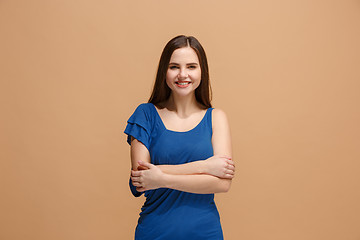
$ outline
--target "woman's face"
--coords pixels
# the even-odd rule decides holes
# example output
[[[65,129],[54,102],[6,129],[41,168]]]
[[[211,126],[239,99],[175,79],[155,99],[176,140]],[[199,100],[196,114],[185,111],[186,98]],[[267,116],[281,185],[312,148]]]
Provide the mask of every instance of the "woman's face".
[[[197,55],[195,51],[190,47],[184,47],[175,50],[172,55],[170,59],[169,65],[166,76],[166,82],[173,94],[177,94],[181,96],[190,95],[188,94],[194,93],[195,89],[200,85],[201,79],[201,70],[199,60]]]

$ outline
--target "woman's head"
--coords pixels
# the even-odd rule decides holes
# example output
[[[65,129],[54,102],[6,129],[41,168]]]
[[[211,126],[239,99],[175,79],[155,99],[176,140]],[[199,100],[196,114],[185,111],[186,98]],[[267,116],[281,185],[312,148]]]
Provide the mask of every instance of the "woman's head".
[[[193,59],[197,57],[198,68],[199,72],[197,72],[201,76],[199,80],[198,85],[195,90],[195,97],[198,102],[208,108],[211,107],[211,88],[209,80],[209,73],[207,60],[205,52],[198,40],[194,37],[190,36],[179,35],[168,42],[165,47],[160,58],[158,69],[154,86],[149,102],[156,104],[166,101],[170,96],[172,91],[168,84],[173,80],[169,79],[167,84],[167,76],[171,79],[175,72],[178,70],[180,79],[182,74],[175,64],[182,62],[178,60],[183,56],[187,56]],[[189,69],[195,70],[195,65],[189,65]],[[193,71],[190,77],[196,76],[196,71]],[[169,64],[171,59],[175,60],[174,64]],[[192,53],[196,52],[196,56]],[[192,64],[195,61],[191,61]]]

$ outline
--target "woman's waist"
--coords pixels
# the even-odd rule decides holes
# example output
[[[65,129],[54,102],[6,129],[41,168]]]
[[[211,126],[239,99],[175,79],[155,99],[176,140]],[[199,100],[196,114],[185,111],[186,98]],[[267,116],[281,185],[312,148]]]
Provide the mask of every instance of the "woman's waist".
[[[142,212],[153,211],[158,208],[164,210],[174,208],[185,208],[190,207],[188,208],[205,209],[212,209],[216,208],[214,200],[214,194],[198,194],[186,192],[171,189],[163,188],[153,190],[146,192],[145,197],[146,195],[146,200],[142,208]]]

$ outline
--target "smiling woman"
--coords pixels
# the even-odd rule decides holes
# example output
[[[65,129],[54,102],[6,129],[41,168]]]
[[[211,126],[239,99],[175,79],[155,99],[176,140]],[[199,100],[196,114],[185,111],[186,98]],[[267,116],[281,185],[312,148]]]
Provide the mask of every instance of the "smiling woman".
[[[211,90],[209,80],[207,59],[204,50],[196,38],[181,35],[171,39],[165,47],[161,56],[154,88],[148,103],[140,104],[128,121],[125,132],[128,136],[128,142],[131,146],[131,157],[132,169],[129,184],[133,195],[137,197],[145,193],[146,200],[142,208],[135,233],[135,239],[142,240],[150,240],[157,239],[218,240],[223,239],[223,235],[218,211],[214,201],[214,193],[225,192],[229,190],[235,170],[235,165],[231,158],[231,146],[230,131],[225,112],[211,107]]]

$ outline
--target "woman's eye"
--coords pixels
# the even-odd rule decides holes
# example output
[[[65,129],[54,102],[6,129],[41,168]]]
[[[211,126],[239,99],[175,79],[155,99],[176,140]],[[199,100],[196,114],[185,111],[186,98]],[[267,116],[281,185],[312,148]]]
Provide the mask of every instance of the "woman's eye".
[[[179,68],[176,66],[171,66],[168,68],[173,69]]]
[[[193,65],[188,67],[191,69],[195,69],[197,67]]]

